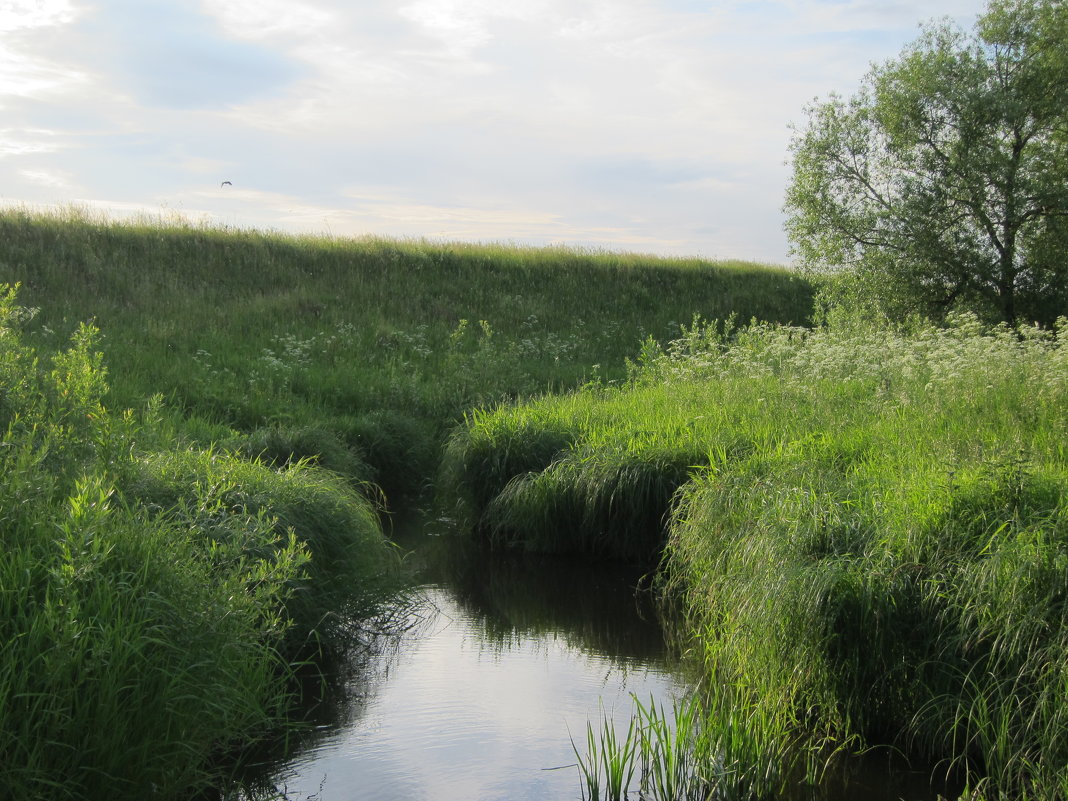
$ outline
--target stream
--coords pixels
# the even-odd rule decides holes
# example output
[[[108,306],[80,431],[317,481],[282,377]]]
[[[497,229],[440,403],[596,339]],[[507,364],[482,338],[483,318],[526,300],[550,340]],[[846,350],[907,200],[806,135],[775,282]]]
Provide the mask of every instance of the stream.
[[[581,801],[582,789],[571,738],[584,754],[588,721],[598,727],[607,715],[623,734],[634,710],[633,698],[671,708],[673,699],[684,697],[688,685],[678,662],[668,653],[649,593],[635,590],[643,578],[640,568],[610,564],[586,564],[573,559],[492,555],[460,548],[450,538],[409,531],[398,537],[422,582],[414,591],[400,630],[374,637],[370,647],[356,651],[316,712],[316,726],[290,757],[272,770],[270,782],[284,801]],[[848,780],[817,794],[828,801],[934,801],[938,796],[927,774],[888,765],[885,758],[851,766]]]

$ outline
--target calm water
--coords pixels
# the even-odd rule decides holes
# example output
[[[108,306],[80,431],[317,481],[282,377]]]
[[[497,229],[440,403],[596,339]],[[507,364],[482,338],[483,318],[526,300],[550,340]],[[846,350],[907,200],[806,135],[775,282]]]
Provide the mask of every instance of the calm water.
[[[300,749],[273,772],[272,784],[291,801],[580,801],[580,781],[570,737],[584,750],[587,721],[599,726],[605,714],[624,730],[633,710],[633,695],[647,703],[651,697],[666,707],[687,691],[677,663],[668,656],[647,593],[635,592],[641,571],[609,565],[580,565],[568,560],[490,557],[458,551],[442,538],[408,535],[413,565],[424,578],[399,634],[374,638],[373,647],[356,655],[317,712],[321,723]],[[873,757],[849,765],[847,778],[817,792],[798,792],[796,799],[819,797],[823,801],[935,801],[928,772],[912,772]]]
[[[625,726],[633,710],[632,693],[647,702],[651,696],[667,704],[683,690],[647,602],[633,589],[641,574],[615,566],[578,566],[561,560],[441,558],[431,543],[423,543],[416,552],[426,577],[403,635],[383,638],[352,667],[348,688],[312,741],[276,773],[274,783],[292,801],[419,801],[475,801],[580,798],[579,778],[569,737],[583,745],[588,719],[600,723],[603,712]]]

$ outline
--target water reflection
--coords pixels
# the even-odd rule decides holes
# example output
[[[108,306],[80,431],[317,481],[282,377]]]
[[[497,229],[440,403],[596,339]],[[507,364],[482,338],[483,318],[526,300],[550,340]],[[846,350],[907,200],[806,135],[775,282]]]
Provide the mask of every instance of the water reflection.
[[[290,799],[329,801],[424,799],[451,801],[579,798],[579,784],[568,732],[584,739],[587,720],[600,720],[602,710],[624,725],[632,712],[631,693],[670,701],[680,690],[647,599],[633,590],[641,572],[613,566],[578,566],[566,562],[517,557],[495,558],[440,547],[431,539],[420,542],[414,556],[426,581],[402,633],[376,639],[372,648],[360,652],[340,688],[344,702],[320,711],[322,723],[302,749],[275,774],[274,783]]]
[[[647,583],[644,569],[634,566],[609,563],[587,563],[564,557],[550,557],[521,554],[492,554],[430,539],[418,553],[433,553],[435,544],[439,546],[425,573],[431,581],[448,587],[455,601],[471,620],[484,627],[483,635],[487,643],[500,638],[552,635],[566,639],[573,647],[610,658],[624,664],[664,663],[665,653],[663,635],[657,620],[651,593],[644,588]]]
[[[624,731],[634,709],[631,695],[669,707],[685,691],[677,663],[667,654],[648,592],[636,591],[644,576],[637,568],[468,551],[447,538],[408,534],[403,541],[412,549],[411,564],[423,582],[399,608],[404,619],[390,621],[385,634],[364,636],[366,647],[355,650],[346,662],[331,669],[329,683],[310,688],[312,728],[291,757],[271,771],[266,792],[253,792],[251,797],[287,801],[545,801],[580,799],[580,783],[569,733],[583,750],[587,722],[609,717]],[[830,772],[821,788],[794,786],[788,796],[793,801],[852,801],[856,799],[934,801],[940,793],[953,798],[945,784],[932,786],[930,770],[915,770],[884,752],[846,761]]]

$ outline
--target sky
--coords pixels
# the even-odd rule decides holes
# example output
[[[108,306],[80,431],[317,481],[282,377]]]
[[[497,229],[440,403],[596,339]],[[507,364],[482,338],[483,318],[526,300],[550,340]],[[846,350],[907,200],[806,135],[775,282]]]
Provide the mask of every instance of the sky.
[[[806,104],[835,92],[850,96],[872,63],[893,58],[918,35],[918,23],[945,16],[968,28],[986,4],[975,0],[262,0],[0,0],[0,205],[77,208],[112,217],[136,216],[300,233],[571,246],[603,250],[789,263],[782,205],[789,176],[790,125],[804,125]]]

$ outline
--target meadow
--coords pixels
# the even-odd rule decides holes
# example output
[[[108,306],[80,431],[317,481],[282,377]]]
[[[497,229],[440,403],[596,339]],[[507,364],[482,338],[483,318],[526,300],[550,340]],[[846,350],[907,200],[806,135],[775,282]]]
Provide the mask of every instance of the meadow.
[[[631,557],[662,555],[657,577],[680,644],[701,669],[702,727],[681,748],[662,732],[664,712],[638,709],[639,725],[625,744],[591,731],[586,776],[600,766],[600,783],[643,750],[668,748],[669,761],[692,760],[675,798],[775,796],[798,782],[815,783],[840,755],[892,747],[949,778],[974,798],[1068,798],[1068,722],[1065,718],[1068,533],[1068,329],[988,329],[966,315],[938,327],[918,321],[895,331],[842,317],[821,328],[695,323],[667,347],[648,341],[627,383],[478,412],[451,438],[442,467],[441,487],[450,487],[454,511],[472,536],[506,548]]]
[[[399,552],[382,532],[386,511],[431,482],[443,437],[472,407],[622,378],[643,336],[670,338],[682,318],[739,307],[751,314],[800,321],[808,314],[812,287],[783,270],[755,265],[544,249],[298,237],[154,221],[118,224],[75,211],[54,215],[0,211],[0,475],[0,641],[0,795],[13,799],[182,798],[235,785],[245,754],[266,738],[284,739],[299,723],[288,718],[298,670],[351,644],[352,622],[388,616],[406,580]]]
[[[96,324],[110,374],[109,406],[135,409],[158,393],[182,434],[204,443],[225,439],[231,432],[310,445],[303,455],[349,452],[365,463],[362,471],[349,459],[346,465],[392,492],[418,490],[436,467],[439,443],[470,407],[573,388],[589,380],[620,380],[643,337],[670,340],[695,313],[802,323],[811,312],[812,286],[783,268],[739,262],[715,262],[567,249],[281,235],[154,220],[130,223],[99,220],[76,210],[50,216],[10,209],[0,212],[0,283],[19,284],[20,304],[40,309],[25,334],[43,353],[59,349],[82,321]]]
[[[837,311],[812,327],[813,286],[787,270],[761,265],[508,246],[303,237],[154,221],[119,224],[75,212],[50,216],[0,211],[0,369],[2,376],[0,624],[6,648],[0,663],[0,784],[11,798],[175,798],[226,783],[248,744],[286,728],[292,671],[350,636],[342,621],[382,615],[404,582],[397,550],[382,532],[388,510],[433,499],[437,519],[483,546],[655,564],[665,622],[702,677],[695,698],[671,711],[642,706],[625,741],[593,727],[577,757],[590,795],[617,796],[638,759],[647,797],[776,797],[787,785],[814,784],[846,755],[886,747],[931,767],[974,799],[1068,799],[1066,598],[1068,594],[1068,328],[989,328],[970,316],[881,327]]]

